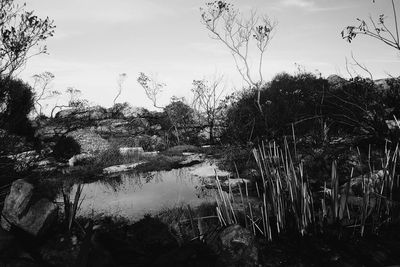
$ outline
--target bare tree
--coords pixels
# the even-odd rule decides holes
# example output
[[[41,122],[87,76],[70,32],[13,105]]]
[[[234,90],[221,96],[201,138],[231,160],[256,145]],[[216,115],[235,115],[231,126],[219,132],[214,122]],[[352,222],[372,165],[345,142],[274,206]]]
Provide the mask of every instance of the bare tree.
[[[400,43],[399,24],[397,20],[397,8],[394,0],[390,0],[393,14],[394,24],[394,29],[389,28],[386,22],[386,16],[383,14],[379,15],[378,19],[376,21],[370,16],[368,20],[361,19],[357,18],[359,25],[355,26],[348,26],[341,32],[342,38],[350,42],[359,34],[365,35],[378,40],[395,49],[400,50]]]
[[[351,52],[351,54],[352,62],[349,62],[346,56],[345,59],[345,64],[346,70],[350,77],[351,78],[353,78],[354,75],[350,72],[349,65],[351,66],[351,70],[354,72],[355,76],[362,76],[359,72],[355,70],[355,67],[359,69],[368,74],[369,78],[373,81],[373,77],[372,73],[365,64],[360,63],[354,56],[353,52]]]
[[[82,109],[88,106],[88,101],[85,99],[80,98],[82,91],[73,87],[68,87],[65,92],[68,98],[68,100],[67,104],[61,105],[57,104],[52,108],[50,117],[53,118],[55,110],[58,109],[60,110],[65,108],[69,108]]]
[[[124,82],[125,82],[127,75],[126,73],[123,73],[119,74],[117,81],[118,89],[118,90],[117,94],[113,101],[113,105],[115,105],[117,98],[121,95]]]
[[[224,1],[215,1],[206,3],[205,8],[201,8],[201,20],[207,29],[211,34],[211,38],[215,39],[221,42],[228,48],[232,55],[237,69],[243,79],[250,87],[254,87],[258,89],[257,103],[261,111],[260,98],[260,89],[264,82],[262,71],[262,67],[265,51],[273,36],[274,29],[276,28],[277,23],[273,21],[266,15],[260,16],[253,10],[248,17],[242,16],[238,9],[234,8],[233,5]],[[255,75],[250,64],[249,56],[252,48],[250,48],[255,45],[258,57],[257,75]]]
[[[61,94],[59,91],[55,90],[51,90],[51,83],[54,79],[55,77],[53,73],[47,71],[40,74],[37,74],[33,76],[34,82],[33,87],[36,92],[35,91],[34,101],[34,105],[35,113],[39,116],[43,115],[43,108],[42,101],[49,99]]]
[[[209,129],[209,140],[212,145],[214,142],[214,129],[216,125],[218,119],[221,112],[221,107],[220,102],[224,89],[221,85],[221,83],[223,76],[213,78],[210,82],[204,79],[200,80],[193,80],[193,86],[192,91],[194,96],[193,103],[194,110],[198,113],[205,115],[206,122]]]
[[[146,95],[152,102],[154,107],[159,108],[164,108],[157,105],[157,99],[158,95],[162,92],[162,90],[165,85],[164,83],[158,82],[156,78],[151,76],[149,76],[141,72],[137,80],[140,85],[142,86],[145,91]]]

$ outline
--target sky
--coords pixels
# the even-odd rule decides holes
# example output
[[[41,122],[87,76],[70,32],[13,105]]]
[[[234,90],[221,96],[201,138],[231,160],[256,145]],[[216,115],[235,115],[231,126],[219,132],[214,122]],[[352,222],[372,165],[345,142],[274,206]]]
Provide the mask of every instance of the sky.
[[[55,76],[52,86],[54,90],[64,91],[70,86],[82,91],[82,98],[88,99],[90,104],[110,107],[117,92],[117,82],[119,74],[126,73],[127,77],[123,85],[122,93],[117,102],[127,102],[134,106],[152,108],[152,103],[147,98],[143,90],[136,80],[140,72],[151,74],[166,85],[159,97],[159,105],[167,105],[172,96],[190,98],[193,79],[211,78],[216,75],[222,75],[226,94],[241,89],[246,86],[237,71],[231,53],[219,42],[211,38],[205,27],[201,22],[199,9],[208,1],[200,0],[54,0],[27,1],[27,9],[34,10],[37,15],[53,19],[56,26],[55,36],[46,41],[49,54],[31,58],[18,76],[28,82],[33,83],[32,76],[45,71],[51,71]],[[393,16],[390,0],[339,0],[234,0],[229,1],[245,16],[252,10],[256,10],[259,14],[266,14],[278,23],[275,34],[264,56],[263,76],[268,81],[281,72],[295,73],[298,64],[308,71],[321,74],[326,77],[332,74],[348,77],[345,67],[345,57],[350,59],[352,52],[359,63],[366,65],[376,79],[389,75],[400,76],[400,53],[378,41],[360,35],[350,44],[341,38],[340,33],[345,26],[357,24],[356,18],[375,17],[380,14],[386,14],[388,26],[393,27]],[[50,104],[66,102],[66,97],[51,100]],[[398,5],[400,11],[400,0],[395,0]]]

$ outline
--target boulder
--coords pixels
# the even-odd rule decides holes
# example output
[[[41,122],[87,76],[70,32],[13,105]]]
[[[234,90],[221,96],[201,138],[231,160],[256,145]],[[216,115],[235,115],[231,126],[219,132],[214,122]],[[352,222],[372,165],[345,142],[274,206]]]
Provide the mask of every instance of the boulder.
[[[341,87],[345,82],[346,84],[347,80],[337,75],[331,75],[327,77],[327,80],[330,86],[334,88],[336,88]]]
[[[71,167],[79,165],[85,165],[90,163],[94,161],[94,156],[90,154],[85,153],[81,153],[73,156],[68,160],[68,165]]]
[[[107,140],[103,139],[100,135],[89,129],[79,129],[68,134],[67,136],[72,138],[79,144],[81,153],[94,154],[105,151],[105,150],[109,149],[109,144]]]
[[[103,173],[106,174],[110,174],[122,172],[131,171],[135,169],[136,167],[145,163],[146,163],[145,161],[141,161],[139,162],[130,164],[126,164],[111,166],[103,169]]]
[[[10,230],[11,226],[14,226],[19,228],[34,236],[39,236],[46,232],[55,221],[57,216],[57,205],[44,198],[36,200],[33,197],[34,186],[22,179],[20,179],[13,182],[10,192],[7,196],[4,203],[4,207],[2,212],[1,225],[5,230]]]
[[[145,150],[141,147],[122,147],[118,149],[121,156],[139,156],[143,155],[144,151]]]
[[[220,254],[217,261],[218,261],[217,266],[258,266],[258,252],[253,235],[250,231],[246,229],[239,225],[231,225],[226,228],[219,233],[218,240],[220,250]]]
[[[108,118],[109,116],[107,109],[104,108],[100,106],[93,106],[95,107],[84,108],[86,109],[76,108],[71,108],[59,111],[55,116],[55,118],[62,119],[83,119],[96,120],[100,120]]]
[[[144,108],[139,107],[125,106],[125,107],[120,110],[120,111],[124,118],[128,118],[137,117],[144,113]]]

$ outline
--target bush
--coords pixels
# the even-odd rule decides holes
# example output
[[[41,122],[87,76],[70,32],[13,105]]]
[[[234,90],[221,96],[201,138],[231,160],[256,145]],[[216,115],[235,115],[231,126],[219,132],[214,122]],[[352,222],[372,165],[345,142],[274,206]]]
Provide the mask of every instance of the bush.
[[[32,109],[34,104],[33,101],[33,95],[32,88],[21,80],[7,79],[2,79],[0,82],[0,106],[2,107],[0,111],[0,127],[12,133],[20,135],[29,137],[33,137],[33,129],[28,118],[28,116]]]
[[[320,114],[319,104],[321,95],[320,93],[329,88],[327,80],[317,77],[312,74],[303,73],[294,76],[284,73],[278,75],[268,84],[261,89],[260,99],[261,107],[261,112],[256,102],[257,92],[255,89],[243,91],[236,102],[228,108],[226,120],[227,129],[224,135],[225,139],[236,140],[243,144],[252,141],[259,141],[265,138],[272,139],[281,137],[284,135],[291,135],[292,131],[292,122],[302,126],[297,128],[302,132],[306,132],[313,128],[315,123],[313,119]]]
[[[53,156],[57,159],[61,160],[65,160],[68,159],[77,154],[80,154],[81,150],[80,146],[72,137],[68,136],[69,137],[62,136],[57,142],[53,150]]]
[[[388,134],[388,130],[385,119],[393,119],[394,114],[400,113],[400,108],[399,104],[400,94],[399,84],[397,80],[391,82],[389,91],[380,91],[372,80],[360,78],[358,77],[331,87],[327,80],[308,73],[302,73],[295,75],[283,74],[278,75],[269,83],[261,89],[260,99],[261,111],[256,103],[257,91],[253,89],[242,92],[228,108],[225,123],[227,127],[222,139],[229,142],[238,142],[242,144],[258,142],[265,139],[280,139],[284,136],[292,136],[292,124],[297,137],[310,136],[316,144],[325,143],[331,137],[347,135],[356,136],[365,136],[372,140],[384,139]]]

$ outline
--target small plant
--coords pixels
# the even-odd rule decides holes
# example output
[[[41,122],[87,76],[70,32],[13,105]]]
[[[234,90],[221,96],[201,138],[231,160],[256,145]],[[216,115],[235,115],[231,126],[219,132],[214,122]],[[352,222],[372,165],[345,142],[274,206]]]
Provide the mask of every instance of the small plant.
[[[82,198],[81,200],[82,189],[83,191],[83,185],[81,184],[77,184],[73,202],[70,201],[71,189],[72,189],[70,185],[64,185],[62,192],[64,203],[64,219],[68,232],[70,233],[74,222],[75,222],[76,215],[84,199]]]

